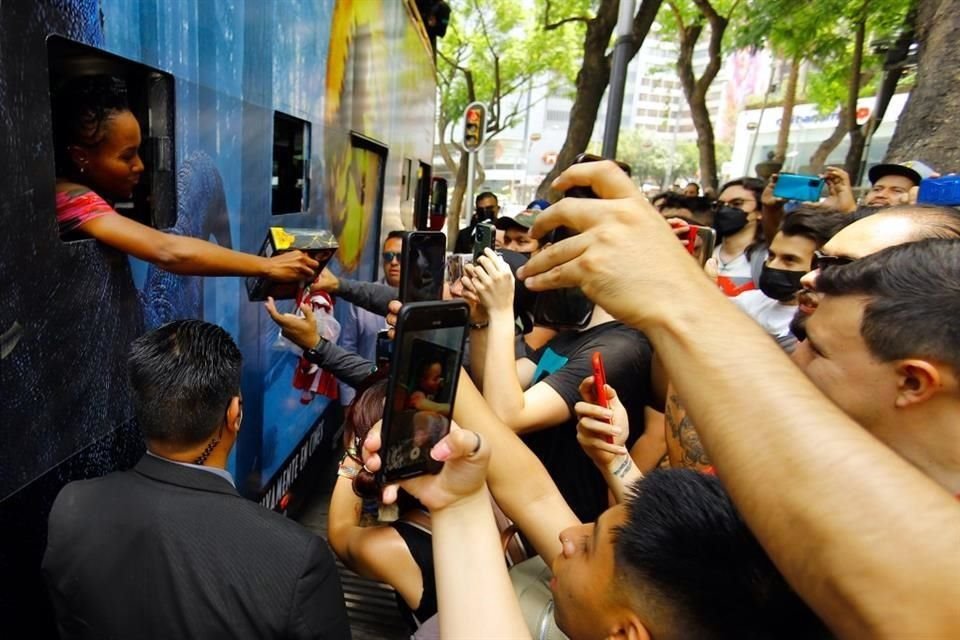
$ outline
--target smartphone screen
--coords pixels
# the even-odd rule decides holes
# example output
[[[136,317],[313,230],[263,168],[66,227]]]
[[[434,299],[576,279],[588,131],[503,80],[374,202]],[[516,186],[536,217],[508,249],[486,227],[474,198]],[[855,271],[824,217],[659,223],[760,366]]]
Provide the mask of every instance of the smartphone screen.
[[[441,232],[423,231],[409,232],[405,237],[402,251],[401,270],[400,298],[403,303],[436,300],[441,300],[444,280],[446,236]]]
[[[428,454],[433,446],[448,433],[467,330],[469,311],[467,305],[461,301],[411,303],[404,306],[399,315],[382,430],[382,482],[390,482],[427,473],[438,473],[443,464],[434,460]]]

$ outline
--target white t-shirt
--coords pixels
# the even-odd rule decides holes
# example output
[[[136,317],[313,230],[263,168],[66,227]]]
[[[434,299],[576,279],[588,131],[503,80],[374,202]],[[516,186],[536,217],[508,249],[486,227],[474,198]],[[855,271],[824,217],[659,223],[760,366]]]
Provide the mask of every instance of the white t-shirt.
[[[716,260],[718,274],[717,283],[728,297],[736,297],[746,291],[755,289],[752,276],[751,264],[744,252],[729,262],[724,263],[720,258],[721,244],[714,249],[712,257]]]
[[[761,290],[750,290],[730,299],[759,324],[772,336],[781,337],[789,333],[789,326],[798,308],[797,305],[787,305],[768,297]]]

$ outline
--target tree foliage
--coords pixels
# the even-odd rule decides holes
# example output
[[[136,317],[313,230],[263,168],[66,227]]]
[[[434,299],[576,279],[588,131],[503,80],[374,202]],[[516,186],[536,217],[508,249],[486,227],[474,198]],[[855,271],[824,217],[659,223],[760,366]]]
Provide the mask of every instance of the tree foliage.
[[[536,15],[521,4],[508,0],[451,0],[451,20],[445,37],[438,41],[437,69],[439,100],[437,124],[439,148],[448,170],[456,176],[450,215],[450,231],[455,230],[458,223],[467,181],[467,155],[460,145],[462,113],[469,103],[479,101],[487,106],[486,141],[514,125],[526,109],[527,91],[545,83],[549,91],[569,90],[578,60],[569,53],[577,50],[575,33],[560,33],[551,39],[544,38]]]

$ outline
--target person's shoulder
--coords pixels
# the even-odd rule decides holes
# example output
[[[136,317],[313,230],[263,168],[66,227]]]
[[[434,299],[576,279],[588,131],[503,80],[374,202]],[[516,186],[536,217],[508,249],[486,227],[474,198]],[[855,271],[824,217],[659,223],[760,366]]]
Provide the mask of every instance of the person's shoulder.
[[[95,192],[85,185],[65,180],[57,180],[55,188],[56,194],[64,197],[72,198],[91,194],[94,196],[99,197]]]

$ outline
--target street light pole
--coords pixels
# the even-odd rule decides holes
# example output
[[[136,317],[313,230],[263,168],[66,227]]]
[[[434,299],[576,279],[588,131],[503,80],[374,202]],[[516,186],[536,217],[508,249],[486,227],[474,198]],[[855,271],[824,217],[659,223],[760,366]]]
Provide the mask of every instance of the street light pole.
[[[632,31],[635,4],[634,0],[620,0],[618,18],[616,28],[617,37],[614,49],[609,86],[609,90],[604,133],[602,145],[602,157],[613,159],[616,155],[623,104],[627,68],[629,61],[629,49],[633,40]]]

